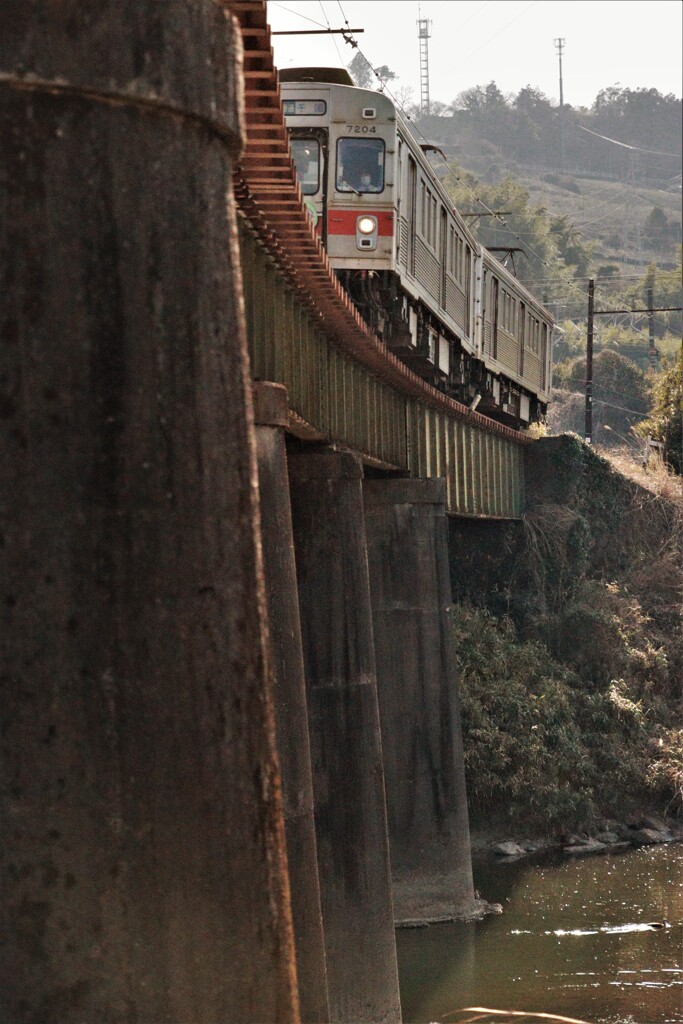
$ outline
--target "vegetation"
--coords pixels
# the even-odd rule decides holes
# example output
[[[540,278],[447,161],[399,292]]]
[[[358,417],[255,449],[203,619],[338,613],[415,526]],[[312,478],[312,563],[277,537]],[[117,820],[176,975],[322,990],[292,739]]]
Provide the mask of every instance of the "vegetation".
[[[640,422],[636,431],[643,437],[650,435],[663,444],[663,456],[668,465],[679,475],[683,474],[683,351],[679,350],[678,360],[671,366],[666,363],[661,373],[654,379],[652,387],[652,406],[648,417]]]
[[[564,437],[541,442],[551,453],[535,468],[544,482],[524,520],[524,539],[517,539],[507,570],[493,570],[486,586],[477,579],[467,594],[460,583],[456,630],[459,655],[466,765],[474,824],[497,817],[515,821],[518,828],[572,829],[603,815],[623,814],[651,804],[675,812],[683,811],[683,731],[680,726],[683,703],[683,631],[680,618],[683,540],[683,500],[673,487],[647,490],[630,482],[576,438]]]
[[[672,95],[662,95],[655,89],[609,88],[601,91],[590,109],[565,106],[561,120],[559,109],[540,91],[528,85],[516,95],[505,95],[493,80],[485,86],[478,85],[463,92],[449,104],[432,104],[432,116],[420,118],[420,126],[430,132],[436,129],[480,153],[480,147],[471,147],[475,137],[488,143],[522,165],[533,164],[562,173],[566,167],[580,168],[585,173],[626,180],[635,174],[665,185],[680,170],[681,128],[681,100]],[[658,222],[653,226],[656,231],[666,227],[656,214]],[[564,167],[559,163],[564,150]],[[419,118],[419,109],[411,112]]]
[[[359,50],[347,67],[356,85],[361,88],[376,89],[380,84],[395,80],[397,76],[387,65],[382,65],[374,69]]]
[[[574,277],[586,274],[591,262],[591,248],[583,243],[580,236],[565,216],[553,217],[544,207],[530,204],[528,191],[509,176],[494,185],[481,182],[472,174],[453,164],[444,182],[458,209],[467,214],[481,214],[487,210],[495,212],[504,211],[504,217],[481,216],[470,220],[480,241],[488,247],[523,244],[525,255],[517,259],[514,268],[518,277],[527,287],[542,295],[544,290],[543,281],[550,277],[571,290]],[[577,301],[581,293],[577,289],[576,295]]]

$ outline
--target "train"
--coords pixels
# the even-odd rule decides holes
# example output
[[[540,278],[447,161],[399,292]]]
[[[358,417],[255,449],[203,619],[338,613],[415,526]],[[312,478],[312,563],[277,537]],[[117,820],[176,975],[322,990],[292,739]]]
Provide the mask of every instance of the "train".
[[[448,395],[490,417],[518,429],[545,418],[550,393],[553,320],[547,309],[477,240],[434,171],[428,151],[435,148],[422,140],[386,94],[356,87],[347,71],[333,68],[297,68],[280,71],[281,95],[293,160],[304,201],[326,249],[330,264],[366,322],[394,354],[424,379]]]

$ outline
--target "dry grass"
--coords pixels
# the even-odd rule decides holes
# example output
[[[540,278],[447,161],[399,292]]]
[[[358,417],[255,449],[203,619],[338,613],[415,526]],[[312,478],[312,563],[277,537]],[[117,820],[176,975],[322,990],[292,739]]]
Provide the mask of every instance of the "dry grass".
[[[538,1012],[499,1010],[480,1007],[470,1007],[444,1015],[449,1021],[453,1019],[455,1024],[497,1024],[515,1024],[522,1021],[532,1024],[548,1021],[558,1024],[590,1024],[588,1022],[568,1017]]]
[[[630,479],[645,489],[668,501],[683,507],[683,479],[672,471],[655,453],[651,454],[648,463],[644,466],[644,460],[634,448],[626,445],[620,448],[596,446],[596,451],[611,464],[615,471]]]

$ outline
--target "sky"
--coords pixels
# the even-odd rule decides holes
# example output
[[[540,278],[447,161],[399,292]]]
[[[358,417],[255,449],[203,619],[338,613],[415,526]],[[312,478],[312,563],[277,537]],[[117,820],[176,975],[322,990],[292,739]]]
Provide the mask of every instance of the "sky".
[[[301,30],[330,26],[366,29],[356,37],[360,48],[373,66],[387,64],[399,77],[399,88],[413,90],[415,103],[420,101],[419,52],[416,21],[419,15],[432,21],[429,43],[430,99],[449,103],[466,89],[494,81],[504,93],[516,94],[526,85],[534,86],[555,102],[559,102],[559,62],[554,40],[564,38],[563,67],[564,103],[590,107],[600,90],[617,84],[629,89],[652,88],[681,97],[683,4],[678,0],[454,0],[360,0],[268,0],[268,14],[272,31]],[[339,36],[276,36],[273,40],[276,65],[281,68],[304,66],[340,66],[348,64],[356,52]]]

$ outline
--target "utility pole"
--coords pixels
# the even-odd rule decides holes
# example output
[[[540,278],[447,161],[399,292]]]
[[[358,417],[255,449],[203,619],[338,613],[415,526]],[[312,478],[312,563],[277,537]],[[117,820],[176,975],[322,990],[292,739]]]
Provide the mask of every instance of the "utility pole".
[[[654,329],[654,317],[653,290],[650,286],[647,290],[648,322],[649,344],[649,360],[651,369],[655,371],[657,363],[657,351],[655,346]]]
[[[587,331],[586,371],[585,394],[585,427],[584,436],[587,444],[592,444],[592,410],[593,388],[593,343],[594,321],[594,279],[588,279],[588,308]]]
[[[417,21],[420,58],[420,113],[429,115],[430,111],[429,76],[428,43],[430,36],[430,31],[431,21],[427,19],[423,19],[419,16]],[[420,15],[419,8],[417,13]]]
[[[563,83],[562,61],[565,45],[565,38],[555,38],[554,43],[559,59],[559,80],[560,100],[559,115],[560,119],[559,123],[560,127],[560,157],[561,169],[565,171],[565,147],[564,114]]]

